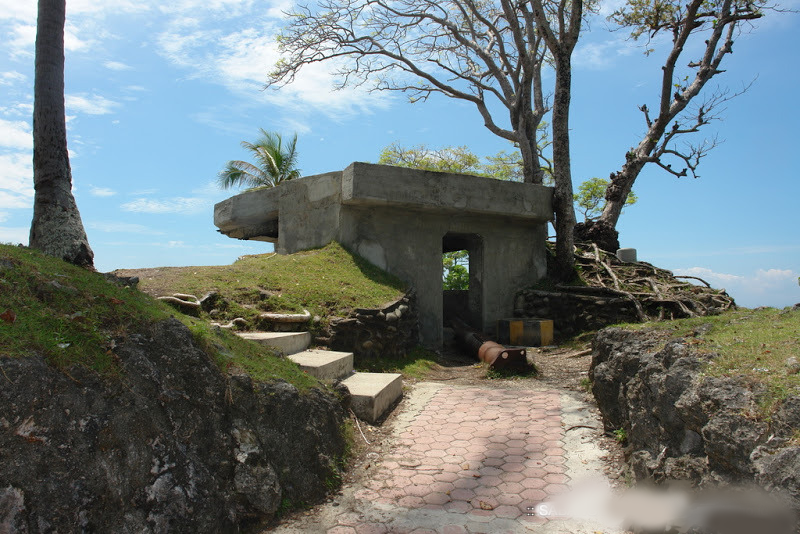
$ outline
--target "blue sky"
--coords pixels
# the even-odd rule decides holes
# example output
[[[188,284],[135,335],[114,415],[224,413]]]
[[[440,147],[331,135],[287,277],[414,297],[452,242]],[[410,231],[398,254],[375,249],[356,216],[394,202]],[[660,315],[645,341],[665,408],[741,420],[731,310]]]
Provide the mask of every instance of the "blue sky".
[[[382,148],[390,144],[465,145],[481,156],[511,147],[487,131],[473,106],[441,97],[410,105],[403,95],[351,89],[334,92],[326,68],[309,69],[292,85],[277,91],[260,89],[277,56],[274,37],[292,3],[284,0],[178,0],[168,3],[149,0],[67,0],[66,104],[75,196],[100,270],[153,266],[228,264],[241,255],[271,251],[269,244],[231,240],[214,231],[213,204],[233,194],[215,186],[216,174],[229,159],[247,159],[239,141],[256,139],[258,128],[299,135],[300,167],[304,175],[342,169],[354,161],[376,161]],[[749,91],[728,103],[722,120],[711,125],[706,133],[725,141],[702,162],[699,179],[677,179],[654,167],[641,174],[634,188],[641,200],[624,212],[619,225],[621,246],[637,248],[639,259],[725,287],[742,306],[785,306],[800,302],[800,249],[798,143],[800,67],[797,43],[800,15],[783,13],[759,20],[752,32],[739,37],[716,83],[735,90],[755,80]],[[574,57],[572,124],[573,175],[576,183],[593,176],[606,177],[621,166],[626,150],[637,143],[645,127],[638,105],[654,105],[662,55],[644,56],[642,48],[597,19],[583,36]],[[31,128],[36,1],[0,0],[0,242],[26,243],[32,209]],[[800,3],[794,0],[782,5],[797,9]]]

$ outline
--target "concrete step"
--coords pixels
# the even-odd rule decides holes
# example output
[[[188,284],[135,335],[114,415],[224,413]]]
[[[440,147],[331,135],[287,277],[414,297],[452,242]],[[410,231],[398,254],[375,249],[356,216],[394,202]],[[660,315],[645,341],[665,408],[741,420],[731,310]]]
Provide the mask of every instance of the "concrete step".
[[[307,332],[242,332],[237,334],[242,338],[263,344],[279,351],[286,355],[292,355],[304,351],[309,347],[311,340],[311,335]]]
[[[402,379],[400,374],[394,373],[364,373],[358,372],[341,382],[348,388],[352,396],[352,410],[360,419],[373,423],[377,421],[392,404],[402,396]]]
[[[353,370],[353,353],[349,352],[340,352],[312,349],[288,356],[287,357],[299,365],[301,369],[310,375],[322,380],[330,380],[341,379],[351,374]]]

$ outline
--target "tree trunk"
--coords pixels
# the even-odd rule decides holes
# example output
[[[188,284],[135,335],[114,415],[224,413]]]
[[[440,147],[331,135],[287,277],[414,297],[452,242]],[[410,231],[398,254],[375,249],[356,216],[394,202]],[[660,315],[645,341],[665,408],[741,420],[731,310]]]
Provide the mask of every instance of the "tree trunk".
[[[553,161],[555,186],[553,203],[555,215],[556,247],[555,277],[566,282],[574,276],[574,244],[573,229],[576,223],[573,200],[569,130],[569,111],[571,95],[571,62],[569,53],[561,53],[556,58],[556,78],[552,118],[553,144]]]
[[[64,94],[64,46],[65,0],[39,0],[35,56],[34,111],[33,117],[34,209],[30,235],[30,246],[77,265],[93,269],[93,256],[72,191],[72,180],[67,145]]]

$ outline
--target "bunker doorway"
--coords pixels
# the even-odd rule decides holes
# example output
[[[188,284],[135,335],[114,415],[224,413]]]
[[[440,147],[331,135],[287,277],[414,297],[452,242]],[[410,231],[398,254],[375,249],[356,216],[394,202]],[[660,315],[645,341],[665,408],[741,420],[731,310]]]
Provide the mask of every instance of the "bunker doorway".
[[[483,268],[483,244],[481,236],[475,234],[447,233],[442,240],[443,267],[442,271],[443,289],[442,299],[443,307],[443,326],[445,330],[445,342],[451,338],[447,331],[451,325],[451,321],[455,318],[459,319],[479,331],[482,330],[482,307],[483,299],[482,290]],[[455,267],[451,268],[449,279],[455,282],[458,289],[445,289],[445,280],[448,275],[443,263],[449,260],[455,265],[460,265],[461,269]],[[463,251],[454,259],[446,257],[447,253],[453,253]],[[468,273],[462,272],[465,267]],[[463,278],[458,276],[459,271]]]

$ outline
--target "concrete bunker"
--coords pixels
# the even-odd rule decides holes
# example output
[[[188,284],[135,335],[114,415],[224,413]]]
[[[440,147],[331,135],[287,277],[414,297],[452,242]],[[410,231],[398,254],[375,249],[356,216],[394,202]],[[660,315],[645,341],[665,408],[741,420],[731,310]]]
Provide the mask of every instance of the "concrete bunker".
[[[214,211],[214,222],[220,232],[234,238],[274,242],[276,252],[286,254],[322,246],[334,240],[408,283],[416,291],[421,345],[435,349],[442,346],[447,296],[442,291],[442,253],[451,250],[467,250],[469,254],[469,290],[458,298],[467,300],[459,311],[468,315],[467,323],[492,335],[498,319],[513,316],[513,301],[516,290],[535,283],[546,274],[546,224],[552,217],[552,189],[544,186],[501,181],[482,177],[425,171],[364,163],[353,163],[344,170],[296,179],[274,188],[247,191],[218,203]]]

